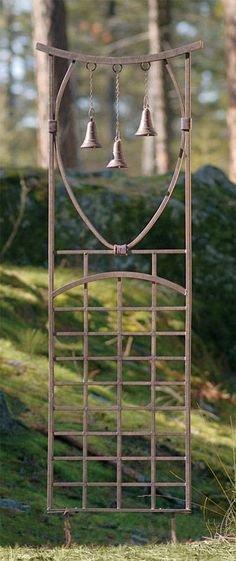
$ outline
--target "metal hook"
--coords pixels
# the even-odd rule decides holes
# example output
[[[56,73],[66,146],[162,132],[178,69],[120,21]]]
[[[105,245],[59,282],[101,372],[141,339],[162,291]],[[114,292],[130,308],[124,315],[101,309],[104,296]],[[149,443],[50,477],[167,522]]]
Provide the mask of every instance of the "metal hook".
[[[143,71],[148,71],[150,69],[151,65],[151,63],[149,62],[142,62],[141,61],[140,66]]]
[[[86,69],[90,71],[91,72],[95,71],[96,67],[97,69],[97,64],[95,63],[91,63],[87,62],[86,65]]]
[[[121,64],[114,64],[112,67],[114,73],[117,74],[121,72],[123,68],[123,65]]]

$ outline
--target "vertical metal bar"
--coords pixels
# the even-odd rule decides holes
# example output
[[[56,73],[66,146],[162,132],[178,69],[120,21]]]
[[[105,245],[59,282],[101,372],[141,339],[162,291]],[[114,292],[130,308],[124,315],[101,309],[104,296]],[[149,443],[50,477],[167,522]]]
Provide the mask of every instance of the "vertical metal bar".
[[[118,323],[117,328],[117,408],[118,406],[117,413],[117,509],[121,509],[121,499],[122,489],[121,485],[122,481],[122,466],[121,462],[122,450],[122,421],[121,417],[122,401],[122,312],[120,308],[122,307],[122,279],[118,277],[117,282],[117,308],[118,306],[117,319]]]
[[[157,292],[157,285],[154,283],[152,283],[152,324],[151,331],[152,329],[151,342],[151,357],[152,355],[151,364],[151,509],[156,509],[156,489],[155,485],[156,479],[156,415],[155,411],[156,399],[156,361],[155,359],[157,350],[156,339],[156,320]],[[157,256],[154,254],[152,254],[152,275],[156,276],[157,272]]]
[[[84,286],[83,304],[84,306],[84,318],[83,316],[84,324],[83,349],[83,417],[83,481],[83,485],[82,506],[85,510],[87,505],[87,461],[88,443],[87,439],[88,423],[88,286],[86,283]],[[83,272],[84,276],[88,276],[88,254],[84,252],[83,261]]]
[[[186,509],[191,509],[191,454],[190,441],[191,419],[190,415],[191,405],[191,321],[192,299],[192,260],[191,207],[191,130],[185,131],[186,140],[185,147],[186,152],[185,165],[185,232],[186,254],[186,323],[185,354],[186,358],[185,365],[185,394],[186,416]],[[185,118],[191,118],[191,53],[185,54]]]
[[[49,133],[49,148],[48,191],[48,314],[49,334],[48,343],[49,365],[48,392],[48,467],[47,490],[47,505],[48,509],[52,509],[53,491],[53,465],[54,443],[53,439],[54,429],[54,364],[54,321],[53,298],[52,294],[54,289],[54,221],[55,185],[54,162],[54,138],[53,134]],[[54,57],[49,54],[49,63],[48,67],[49,73],[49,119],[54,119]]]

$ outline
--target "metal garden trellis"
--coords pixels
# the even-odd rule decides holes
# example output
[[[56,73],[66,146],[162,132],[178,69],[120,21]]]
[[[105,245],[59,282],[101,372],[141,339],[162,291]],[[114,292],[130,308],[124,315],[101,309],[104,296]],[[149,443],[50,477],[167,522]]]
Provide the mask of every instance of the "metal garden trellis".
[[[113,512],[152,512],[187,513],[191,511],[190,409],[191,337],[191,301],[192,297],[191,276],[191,164],[190,160],[191,142],[191,53],[203,47],[203,42],[199,41],[176,49],[142,56],[108,57],[83,54],[62,50],[37,43],[36,48],[48,55],[49,63],[49,229],[48,252],[49,285],[49,397],[48,444],[48,513]],[[66,86],[77,63],[103,65],[135,65],[163,61],[175,89],[179,103],[181,118],[181,134],[180,145],[174,172],[166,194],[149,222],[135,238],[125,244],[114,244],[104,238],[88,218],[79,203],[68,180],[63,164],[57,137],[60,104]],[[79,216],[96,239],[102,244],[102,249],[72,249],[56,250],[54,240],[55,216],[55,156],[68,195]],[[167,205],[174,190],[183,160],[185,161],[185,247],[172,249],[134,249],[148,233],[155,224]],[[132,332],[133,336],[143,334],[150,337],[150,356],[124,356],[122,338],[130,334],[122,328],[122,317],[125,311],[148,311],[151,316],[151,328],[149,332]],[[114,311],[117,315],[117,328],[108,334],[117,337],[116,355],[112,356],[91,356],[89,349],[90,337],[105,335],[100,331],[89,331],[89,312]],[[115,411],[116,429],[110,432],[105,426],[102,430],[90,430],[89,413],[99,411],[98,407],[89,405],[89,385],[105,385],[117,387],[117,405],[108,406],[103,403],[103,409]],[[89,274],[89,259],[96,255],[114,255],[124,257],[128,255],[146,255],[151,257],[151,273],[115,270]],[[82,255],[83,261],[83,276],[55,290],[54,281],[56,255]],[[157,257],[162,254],[181,254],[185,260],[185,287],[157,275]],[[103,279],[116,279],[117,302],[115,306],[109,308],[89,305],[89,285]],[[125,279],[134,279],[151,284],[151,306],[125,306],[123,300],[123,283]],[[174,431],[159,432],[155,415],[160,411],[183,411],[185,418],[185,430],[181,434]],[[54,438],[62,436],[81,436],[83,440],[82,456],[56,456],[54,452]],[[81,386],[83,393],[83,406],[56,406],[55,401],[55,386]],[[181,311],[185,313],[185,331],[157,331],[157,318],[160,311]],[[83,332],[70,331],[56,332],[55,327],[55,315],[64,311],[71,312],[81,311],[83,315]],[[54,373],[55,364],[69,360],[78,361],[83,365],[83,379],[68,382],[55,380]],[[133,385],[150,387],[150,403],[145,406],[127,406],[122,403],[122,388]],[[184,406],[156,406],[156,390],[162,386],[178,386],[184,389]],[[82,481],[59,481],[55,479],[54,462],[82,461]],[[101,362],[113,359],[116,364],[116,380],[89,381],[89,364],[95,360]],[[184,363],[184,378],[180,381],[165,381],[158,379],[157,361],[178,360]],[[146,430],[123,430],[122,415],[127,410],[150,411],[150,427]],[[88,466],[96,460],[105,462],[110,460],[116,467],[116,481],[89,481]],[[144,481],[123,481],[123,464],[127,461],[148,461],[150,465],[150,477]],[[184,337],[184,356],[158,356],[157,337],[170,336]],[[83,356],[61,356],[56,354],[55,337],[83,337]],[[109,456],[89,455],[88,440],[90,436],[114,437],[116,441],[116,454]],[[81,411],[82,417],[82,431],[57,430],[54,417],[56,411],[67,412]],[[180,486],[185,493],[184,502],[179,507],[157,508],[158,490]],[[184,438],[185,455],[163,456],[157,455],[157,442],[163,436]],[[184,481],[159,481],[157,477],[159,462],[184,462]],[[126,436],[143,437],[150,440],[150,453],[143,456],[128,456],[123,453],[123,440]],[[88,490],[95,487],[114,487],[116,492],[115,504],[99,507],[92,506],[88,499]],[[77,487],[83,490],[77,506],[70,508],[66,504],[63,508],[54,506],[54,490],[68,487]],[[145,360],[150,366],[150,380],[126,381],[122,378],[123,365]],[[123,506],[123,492],[130,487],[149,488],[150,504],[138,507]],[[157,306],[157,285],[163,286],[186,298],[183,306]],[[83,287],[83,305],[66,307],[56,305],[56,300],[59,295],[79,286]],[[54,91],[54,57],[68,58],[69,65],[56,97]],[[169,59],[184,55],[184,97],[181,93]]]

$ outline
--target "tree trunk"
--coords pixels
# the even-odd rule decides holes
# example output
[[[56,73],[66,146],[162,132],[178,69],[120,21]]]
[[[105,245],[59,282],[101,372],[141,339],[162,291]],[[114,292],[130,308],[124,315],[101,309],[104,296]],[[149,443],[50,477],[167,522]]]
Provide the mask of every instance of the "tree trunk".
[[[17,148],[17,141],[14,137],[14,133],[16,126],[15,111],[16,113],[16,97],[14,93],[14,73],[13,75],[14,57],[13,42],[15,37],[14,26],[13,4],[12,0],[3,0],[3,25],[5,28],[6,43],[5,47],[8,59],[7,62],[7,78],[4,94],[4,102],[3,121],[4,125],[1,131],[7,147],[7,157],[14,162],[15,160]]]
[[[64,0],[33,0],[33,12],[34,30],[33,35],[34,43],[39,42],[55,46],[67,50],[68,46],[66,30],[66,13]],[[37,74],[36,72],[38,95],[39,139],[39,165],[45,168],[48,164],[48,136],[47,132],[48,110],[48,61],[46,55],[36,50],[36,54]],[[60,114],[60,128],[62,132],[59,138],[60,147],[65,167],[74,167],[78,164],[77,157],[77,142],[73,116],[72,97],[70,84],[68,84],[64,93],[61,105]],[[64,59],[59,58],[55,58],[55,93],[57,93],[68,66],[68,62]]]
[[[165,113],[166,137],[166,148],[168,156],[168,167],[170,170],[172,163],[172,152],[171,148],[172,140],[174,137],[174,114],[172,106],[172,85],[167,71],[163,67],[163,83],[164,91]],[[171,35],[172,29],[171,25],[172,21],[171,4],[172,0],[158,0],[159,4],[159,17],[160,39],[161,50],[167,50],[172,48],[171,41]]]
[[[115,76],[114,72],[109,72],[108,76],[107,97],[108,116],[109,122],[109,130],[110,142],[114,141],[116,125],[115,104]],[[116,14],[116,0],[109,0],[106,7],[105,13],[105,17],[107,21],[107,28],[111,35],[111,42],[115,41],[117,37],[115,24],[114,26],[113,22]]]
[[[226,49],[227,71],[228,104],[227,115],[227,119],[229,134],[230,169],[229,170],[230,179],[236,183],[236,4],[235,0],[224,0],[224,1],[226,36]]]
[[[149,137],[144,139],[143,159],[142,166],[142,171],[145,175],[149,175],[153,174],[156,168],[157,172],[162,174],[167,172],[169,165],[167,142],[166,109],[165,105],[163,71],[160,63],[153,63],[149,71],[149,100],[155,126],[157,133],[157,137]],[[159,4],[158,0],[148,0],[148,22],[149,44],[149,49],[150,53],[155,53],[160,52],[161,48],[160,26],[159,15]]]

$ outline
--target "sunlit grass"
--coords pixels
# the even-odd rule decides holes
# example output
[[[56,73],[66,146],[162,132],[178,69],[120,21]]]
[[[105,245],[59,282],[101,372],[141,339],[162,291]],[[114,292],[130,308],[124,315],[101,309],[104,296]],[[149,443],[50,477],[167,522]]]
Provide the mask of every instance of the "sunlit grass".
[[[0,560],[3,561],[124,561],[187,561],[191,560],[202,561],[234,561],[236,554],[236,544],[225,541],[216,540],[213,542],[197,542],[190,544],[139,546],[98,547],[93,547],[77,546],[69,549],[61,548],[50,549],[8,548],[0,548]]]

